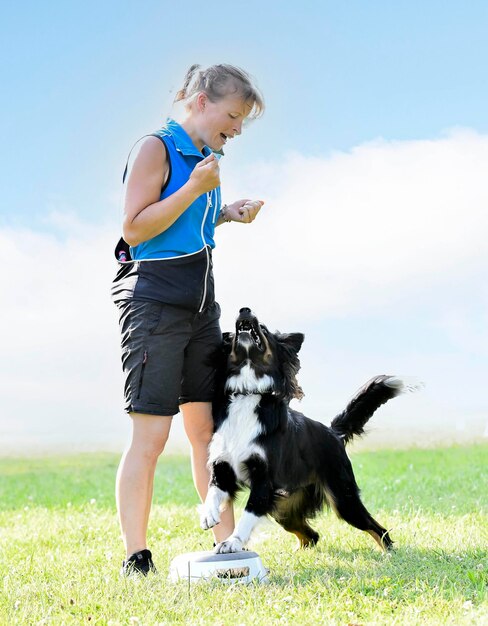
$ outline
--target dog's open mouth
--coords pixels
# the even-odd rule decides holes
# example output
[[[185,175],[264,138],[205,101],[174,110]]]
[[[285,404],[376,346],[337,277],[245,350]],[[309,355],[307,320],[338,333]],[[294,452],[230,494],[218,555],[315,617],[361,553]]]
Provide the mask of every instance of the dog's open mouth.
[[[238,342],[243,340],[245,341],[250,339],[259,349],[262,345],[261,337],[255,328],[251,320],[245,319],[243,320],[238,320],[236,324],[236,338]]]

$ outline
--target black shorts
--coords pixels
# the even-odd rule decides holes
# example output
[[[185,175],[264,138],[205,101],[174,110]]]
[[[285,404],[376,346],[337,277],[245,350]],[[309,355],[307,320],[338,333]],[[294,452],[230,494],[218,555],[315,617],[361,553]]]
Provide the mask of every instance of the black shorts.
[[[223,339],[219,323],[220,307],[216,301],[199,314],[167,304],[134,300],[119,302],[122,348],[122,361],[125,378],[125,411],[166,416],[178,414],[179,405],[188,402],[209,402],[213,400],[215,370],[212,357]]]

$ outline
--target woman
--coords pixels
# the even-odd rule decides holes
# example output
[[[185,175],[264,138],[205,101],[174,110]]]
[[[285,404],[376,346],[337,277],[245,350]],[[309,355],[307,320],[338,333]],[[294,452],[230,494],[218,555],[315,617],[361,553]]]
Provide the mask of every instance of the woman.
[[[258,200],[242,199],[227,205],[221,205],[218,155],[228,141],[241,133],[244,120],[262,114],[265,104],[248,74],[236,67],[222,64],[203,70],[196,65],[191,67],[175,99],[185,105],[185,119],[180,124],[170,118],[161,130],[144,139],[128,179],[124,210],[123,237],[116,251],[120,266],[112,289],[113,299],[119,308],[122,339],[122,359],[125,378],[125,408],[132,420],[132,439],[121,460],[117,476],[116,492],[118,513],[127,555],[122,570],[125,575],[136,570],[144,574],[154,569],[151,552],[147,549],[146,538],[156,464],[168,438],[173,416],[181,409],[185,430],[191,445],[192,471],[196,488],[203,501],[208,488],[207,449],[212,433],[211,405],[214,374],[210,356],[221,341],[219,322],[220,309],[214,298],[211,252],[215,226],[227,222],[251,223],[264,203]],[[233,511],[228,509],[214,532],[216,541],[223,541],[234,529]]]

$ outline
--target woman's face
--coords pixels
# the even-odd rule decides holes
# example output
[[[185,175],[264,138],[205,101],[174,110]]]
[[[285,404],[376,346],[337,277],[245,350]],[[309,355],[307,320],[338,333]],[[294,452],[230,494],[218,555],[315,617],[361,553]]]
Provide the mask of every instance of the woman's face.
[[[210,101],[206,94],[200,93],[197,99],[198,123],[198,133],[202,142],[213,150],[217,151],[221,150],[228,140],[241,133],[243,122],[252,109],[252,103],[244,101],[240,96],[233,94],[225,97],[215,102]]]

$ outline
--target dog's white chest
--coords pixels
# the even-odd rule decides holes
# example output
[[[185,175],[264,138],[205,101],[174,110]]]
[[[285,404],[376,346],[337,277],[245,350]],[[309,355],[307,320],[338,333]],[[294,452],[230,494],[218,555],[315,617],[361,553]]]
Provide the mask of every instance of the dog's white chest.
[[[228,411],[228,416],[214,435],[209,448],[209,462],[226,461],[231,465],[239,480],[245,480],[245,475],[242,464],[253,454],[264,455],[261,447],[255,443],[256,438],[262,433],[262,428],[258,420],[257,411],[261,396],[257,394],[250,395],[237,395],[231,400]]]

